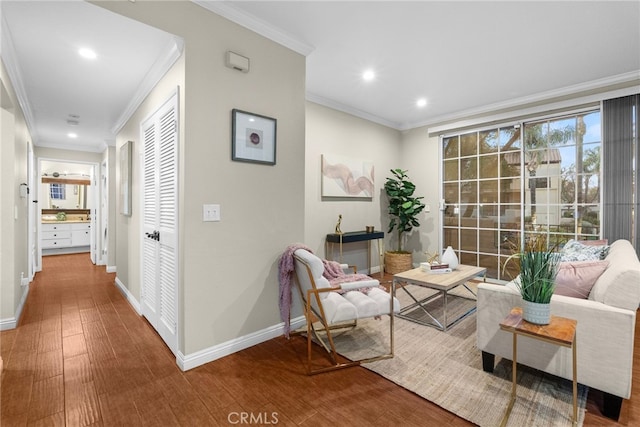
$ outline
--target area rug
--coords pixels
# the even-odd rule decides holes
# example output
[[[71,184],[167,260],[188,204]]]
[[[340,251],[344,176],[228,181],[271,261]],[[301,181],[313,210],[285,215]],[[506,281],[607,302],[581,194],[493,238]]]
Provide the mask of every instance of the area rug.
[[[373,371],[451,412],[479,426],[499,426],[509,404],[512,382],[512,362],[499,358],[493,373],[487,373],[482,370],[481,352],[476,348],[476,314],[473,313],[445,332],[407,320],[395,318],[395,358],[365,364],[361,366]],[[570,381],[519,365],[517,375],[517,398],[508,421],[507,426],[572,426],[572,385]],[[336,342],[339,353],[350,359],[358,358],[388,349],[389,317],[380,320],[368,319],[360,321],[357,328],[336,337]],[[587,387],[578,385],[578,425],[582,425],[584,419]],[[451,297],[448,307],[452,312],[466,310],[473,301]],[[396,294],[403,304],[407,304],[407,296],[400,291]],[[430,302],[436,308],[440,301]]]

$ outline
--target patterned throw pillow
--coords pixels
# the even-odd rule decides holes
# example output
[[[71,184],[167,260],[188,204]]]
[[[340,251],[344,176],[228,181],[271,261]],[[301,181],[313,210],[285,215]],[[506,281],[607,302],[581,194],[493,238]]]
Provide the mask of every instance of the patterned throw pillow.
[[[607,256],[609,245],[586,245],[578,241],[571,239],[566,243],[561,252],[561,262],[586,261],[602,260]]]

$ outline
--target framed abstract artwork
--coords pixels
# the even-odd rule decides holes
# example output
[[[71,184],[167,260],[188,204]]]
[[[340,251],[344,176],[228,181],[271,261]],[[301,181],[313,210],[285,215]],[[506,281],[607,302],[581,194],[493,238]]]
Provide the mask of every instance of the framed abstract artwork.
[[[232,109],[232,161],[239,161],[275,165],[276,161],[276,130],[277,120],[272,118],[235,109]]]
[[[321,155],[321,166],[322,174],[321,189],[322,197],[351,198],[359,198],[372,199],[374,191],[374,166],[372,162],[340,156],[330,155]]]

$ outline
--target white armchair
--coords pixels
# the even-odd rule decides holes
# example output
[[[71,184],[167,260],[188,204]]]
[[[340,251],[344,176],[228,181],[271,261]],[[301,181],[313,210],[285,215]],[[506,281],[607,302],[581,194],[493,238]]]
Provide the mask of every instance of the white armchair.
[[[321,259],[304,249],[299,249],[294,252],[296,280],[296,284],[303,303],[307,326],[306,334],[308,343],[307,372],[313,374],[346,367],[358,365],[362,363],[393,357],[393,325],[394,313],[398,312],[400,305],[396,298],[392,299],[390,293],[379,288],[379,281],[374,279],[342,283],[337,287],[332,287],[327,279],[323,276],[324,270],[324,265]],[[390,347],[388,352],[374,357],[348,362],[340,362],[338,356],[332,335],[332,331],[339,329],[352,328],[356,326],[358,319],[380,316],[390,314]],[[331,360],[331,366],[318,368],[314,368],[312,361],[312,336],[315,336],[328,352]],[[326,335],[326,343],[321,335]]]

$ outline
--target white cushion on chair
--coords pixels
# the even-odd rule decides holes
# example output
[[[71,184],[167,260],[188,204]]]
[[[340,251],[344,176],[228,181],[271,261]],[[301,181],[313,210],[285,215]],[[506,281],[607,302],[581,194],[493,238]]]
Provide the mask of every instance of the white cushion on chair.
[[[350,291],[343,294],[344,298],[345,298],[355,306],[357,310],[357,318],[363,318],[376,316],[379,314],[378,305],[375,300],[371,298],[363,293],[359,291]]]
[[[329,288],[331,287],[330,282],[324,276],[320,276],[322,277],[315,278],[315,282],[316,286],[318,289]],[[320,299],[324,300],[324,299],[328,298],[326,297],[331,294],[331,292],[321,292],[320,294],[319,292]]]
[[[377,303],[378,307],[378,314],[389,314],[390,297],[390,293],[378,288],[373,288],[369,290],[368,296]],[[400,308],[400,304],[397,298],[394,298],[394,312],[399,312]]]
[[[358,318],[358,311],[355,305],[353,304],[341,295],[335,292],[326,292],[326,298],[322,300],[322,304],[327,321],[331,324],[352,320]]]

